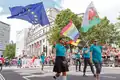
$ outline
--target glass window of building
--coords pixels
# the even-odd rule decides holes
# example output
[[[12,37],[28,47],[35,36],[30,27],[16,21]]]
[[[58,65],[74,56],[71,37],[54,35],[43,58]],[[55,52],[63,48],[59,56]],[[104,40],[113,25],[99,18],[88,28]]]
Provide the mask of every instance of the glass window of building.
[[[45,41],[45,39],[43,39],[43,44]]]

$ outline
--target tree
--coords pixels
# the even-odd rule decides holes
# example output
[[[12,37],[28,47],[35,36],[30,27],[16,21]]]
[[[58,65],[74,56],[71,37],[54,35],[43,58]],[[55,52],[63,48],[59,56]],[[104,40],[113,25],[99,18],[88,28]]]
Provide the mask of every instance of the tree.
[[[120,16],[116,19],[118,19],[118,21],[115,25],[116,28],[118,32],[116,41],[115,41],[117,45],[119,45],[120,47]]]
[[[116,19],[120,20],[120,16]]]
[[[82,39],[83,37],[86,41],[89,40],[90,42],[91,43],[93,39],[98,39],[99,40],[101,44],[103,44],[107,42],[112,42],[115,38],[116,40],[118,32],[116,26],[115,28],[114,24],[110,24],[109,20],[108,20],[106,16],[105,18],[101,19],[101,23],[95,26],[88,31],[89,32],[83,33],[81,31]]]
[[[61,29],[68,24],[70,20],[72,20],[76,27],[79,29],[82,21],[82,18],[77,15],[70,10],[71,9],[68,9],[61,11],[57,16],[55,20],[54,26],[50,31],[49,39],[48,39],[51,44],[55,41],[56,41],[61,37],[60,34]]]
[[[6,47],[6,48],[3,55],[9,59],[11,59],[15,57],[15,54],[16,44],[8,44]]]
[[[74,13],[73,12],[72,13],[70,9],[66,9],[66,10],[61,11],[57,16],[55,20],[54,27],[50,30],[49,41],[51,43],[52,43],[57,40],[58,40],[59,37],[61,37],[60,34],[61,29],[69,23],[70,19],[71,19],[77,28],[80,32],[80,39],[86,42],[87,41],[89,41],[89,44],[91,44],[93,39],[98,39],[101,44],[103,44],[107,42],[109,43],[113,43],[113,41],[117,40],[119,35],[118,36],[119,31],[118,33],[117,29],[114,24],[111,24],[109,20],[108,21],[107,17],[102,18],[100,24],[97,25],[93,27],[87,32],[85,33],[81,31],[81,29],[82,17],[80,17]],[[70,39],[68,38],[67,38],[68,40]]]

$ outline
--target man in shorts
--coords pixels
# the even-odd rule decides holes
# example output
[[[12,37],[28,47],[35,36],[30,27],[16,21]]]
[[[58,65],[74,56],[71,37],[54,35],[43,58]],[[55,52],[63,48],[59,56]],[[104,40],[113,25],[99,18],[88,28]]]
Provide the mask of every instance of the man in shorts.
[[[102,67],[102,46],[101,46],[97,44],[97,40],[94,40],[94,41],[90,48],[91,56],[91,60],[94,64],[96,69],[96,80],[100,80],[100,75]]]

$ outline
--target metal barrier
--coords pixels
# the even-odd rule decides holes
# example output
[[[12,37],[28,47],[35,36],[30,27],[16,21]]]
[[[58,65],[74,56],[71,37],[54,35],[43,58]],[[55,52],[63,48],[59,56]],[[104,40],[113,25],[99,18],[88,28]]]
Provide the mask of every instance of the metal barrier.
[[[22,68],[26,68],[35,67],[41,67],[40,60],[41,59],[35,59],[34,63],[33,61],[32,63],[32,59],[22,59]]]

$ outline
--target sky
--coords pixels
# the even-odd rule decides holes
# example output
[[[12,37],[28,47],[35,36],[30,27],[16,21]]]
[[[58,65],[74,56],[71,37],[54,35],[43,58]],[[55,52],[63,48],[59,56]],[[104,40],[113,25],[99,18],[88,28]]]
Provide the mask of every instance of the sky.
[[[120,0],[68,0],[63,0],[61,5],[64,9],[68,8],[72,10],[74,12],[78,14],[79,13],[84,13],[86,9],[90,3],[92,1],[93,1],[93,2],[98,13],[101,18],[107,16],[111,23],[116,23],[117,21],[116,17],[117,18],[120,14],[119,11],[120,13]],[[26,5],[36,3],[41,1],[39,0],[0,0],[0,21],[2,21],[6,23],[10,24],[11,29],[10,40],[14,40],[12,41],[16,42],[16,31],[22,30],[23,28],[27,28],[31,26],[31,24],[26,21],[21,20],[17,19],[7,19],[8,16],[10,16],[9,7],[17,6],[21,5],[24,6]],[[48,1],[47,4],[49,3]],[[47,0],[49,1],[51,0]]]

